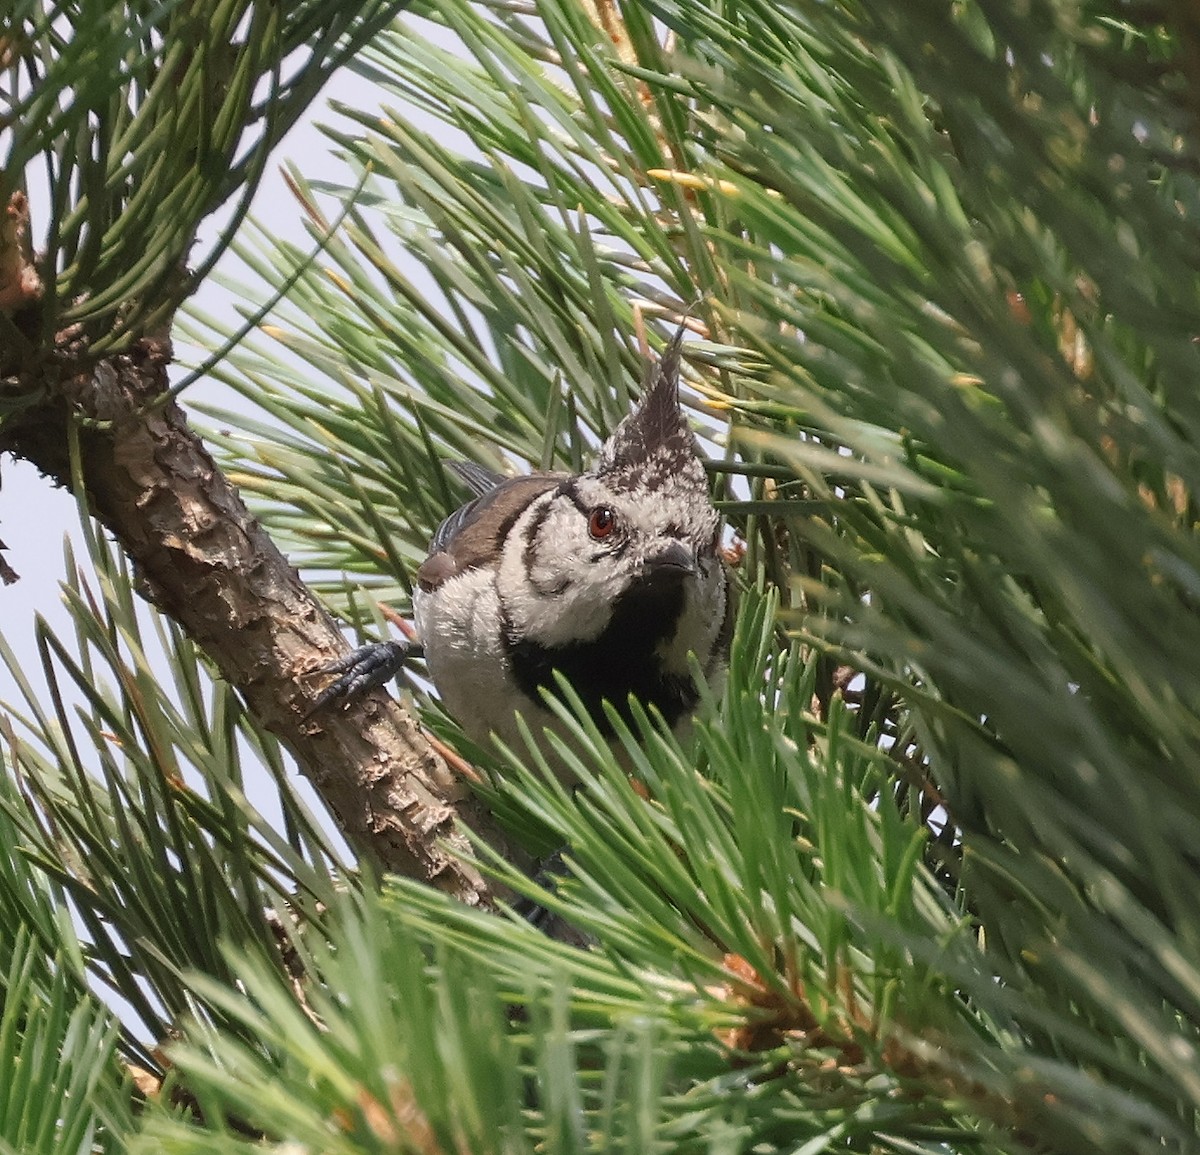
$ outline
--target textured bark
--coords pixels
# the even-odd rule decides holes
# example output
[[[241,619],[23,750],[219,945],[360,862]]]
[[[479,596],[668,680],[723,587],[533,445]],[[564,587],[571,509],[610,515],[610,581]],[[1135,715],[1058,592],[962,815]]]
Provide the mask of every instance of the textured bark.
[[[304,712],[325,681],[310,674],[347,649],[338,629],[248,510],[172,401],[164,401],[171,344],[166,337],[143,340],[127,352],[87,366],[87,350],[63,334],[53,357],[18,382],[17,394],[44,399],[3,423],[0,448],[26,459],[62,485],[70,482],[69,432],[74,421],[89,506],[135,562],[144,594],[178,623],[244,697],[255,717],[284,743],[330,807],[348,840],[390,871],[422,879],[472,905],[489,901],[482,876],[438,843],[465,850],[465,839],[453,827],[460,816],[504,853],[505,847],[485,810],[433,750],[413,722],[383,691],[373,691],[346,709],[330,708],[304,723]]]

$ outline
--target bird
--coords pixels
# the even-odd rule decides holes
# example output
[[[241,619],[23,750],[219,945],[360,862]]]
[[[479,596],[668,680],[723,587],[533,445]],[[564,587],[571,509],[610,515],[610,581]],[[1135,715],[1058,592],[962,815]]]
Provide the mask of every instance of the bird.
[[[679,403],[679,374],[684,332],[682,325],[653,368],[638,405],[620,421],[590,467],[581,473],[541,472],[507,478],[470,461],[449,465],[474,496],[439,525],[414,582],[413,616],[429,675],[446,709],[472,740],[484,747],[493,736],[518,752],[522,747],[518,713],[534,736],[562,729],[542,697],[557,690],[555,670],[571,685],[601,735],[614,742],[614,727],[602,702],[630,721],[630,697],[658,712],[676,732],[687,728],[701,698],[690,664],[693,654],[706,681],[715,686],[725,671],[732,625],[731,581],[722,556],[723,523],[711,499],[698,444]],[[356,696],[398,674],[410,652],[407,641],[368,643],[323,669],[338,678],[319,695],[309,713]]]

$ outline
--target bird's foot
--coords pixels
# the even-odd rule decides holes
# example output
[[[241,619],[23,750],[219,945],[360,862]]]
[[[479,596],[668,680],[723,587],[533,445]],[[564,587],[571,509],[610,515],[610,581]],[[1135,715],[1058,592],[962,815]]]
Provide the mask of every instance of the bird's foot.
[[[580,947],[593,945],[593,938],[565,921],[562,916],[549,910],[535,899],[524,897],[513,902],[511,909],[530,925],[552,939]],[[535,883],[544,889],[555,891],[559,882],[570,874],[563,857],[568,848],[564,846],[543,859],[532,876]]]
[[[371,689],[382,685],[399,673],[413,648],[407,641],[391,641],[365,644],[323,667],[316,672],[341,675],[318,694],[305,716],[305,720],[328,705],[347,702]]]

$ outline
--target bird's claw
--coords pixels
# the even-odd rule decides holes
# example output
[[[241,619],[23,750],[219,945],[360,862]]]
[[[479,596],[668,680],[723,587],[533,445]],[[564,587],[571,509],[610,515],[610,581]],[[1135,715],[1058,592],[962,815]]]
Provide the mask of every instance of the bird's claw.
[[[316,672],[341,675],[319,693],[305,715],[305,720],[328,705],[339,702],[346,702],[369,690],[382,685],[399,673],[413,648],[405,640],[365,644],[321,668]]]
[[[568,849],[564,846],[553,852],[541,861],[532,877],[535,884],[544,889],[553,891],[557,889],[559,880],[568,876],[568,870],[564,860],[564,853]],[[557,917],[536,899],[528,897],[519,897],[512,904],[512,910],[533,927],[549,934]]]

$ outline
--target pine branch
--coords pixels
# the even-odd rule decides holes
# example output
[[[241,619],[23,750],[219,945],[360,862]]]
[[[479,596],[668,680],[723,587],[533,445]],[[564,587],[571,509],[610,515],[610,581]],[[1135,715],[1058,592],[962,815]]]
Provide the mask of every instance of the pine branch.
[[[352,11],[331,4],[278,9],[273,5],[164,7],[147,22],[129,9],[94,27],[95,11],[71,9],[62,28],[30,0],[27,30],[4,47],[38,79],[28,92],[17,78],[7,93],[12,126],[7,182],[40,156],[51,170],[50,243],[36,261],[29,249],[29,209],[23,192],[12,191],[0,240],[0,323],[10,336],[0,355],[0,449],[30,461],[56,483],[73,489],[116,537],[141,574],[146,594],[196,640],[269,730],[280,737],[329,804],[347,837],[385,868],[429,880],[471,904],[487,901],[485,883],[457,854],[467,848],[453,826],[459,816],[503,846],[504,841],[417,729],[383,694],[305,725],[303,713],[317,682],[311,675],[346,647],[335,625],[252,516],[167,393],[171,346],[165,332],[175,309],[196,281],[181,265],[201,220],[233,193],[251,197],[271,146],[313,97],[331,70],[384,23],[403,0]],[[112,66],[80,75],[74,59],[86,47]],[[283,80],[282,55],[303,49],[308,58]],[[76,132],[78,151],[63,151],[55,130]],[[207,261],[229,244],[240,216],[236,215]],[[271,81],[265,98],[252,90]]]
[[[3,447],[28,460],[60,484],[82,484],[91,511],[113,532],[139,570],[146,597],[180,624],[214,662],[222,676],[241,691],[254,714],[291,749],[353,843],[390,871],[425,879],[472,904],[487,900],[487,889],[478,873],[445,847],[468,848],[453,828],[459,813],[498,845],[505,845],[411,720],[380,691],[342,711],[325,711],[316,722],[303,721],[320,680],[311,675],[346,648],[337,627],[242,502],[173,403],[159,400],[167,387],[168,343],[160,339],[140,342],[131,352],[104,359],[91,375],[71,366],[48,381],[50,402],[28,409],[4,425]],[[78,465],[72,462],[71,444],[78,445]]]

